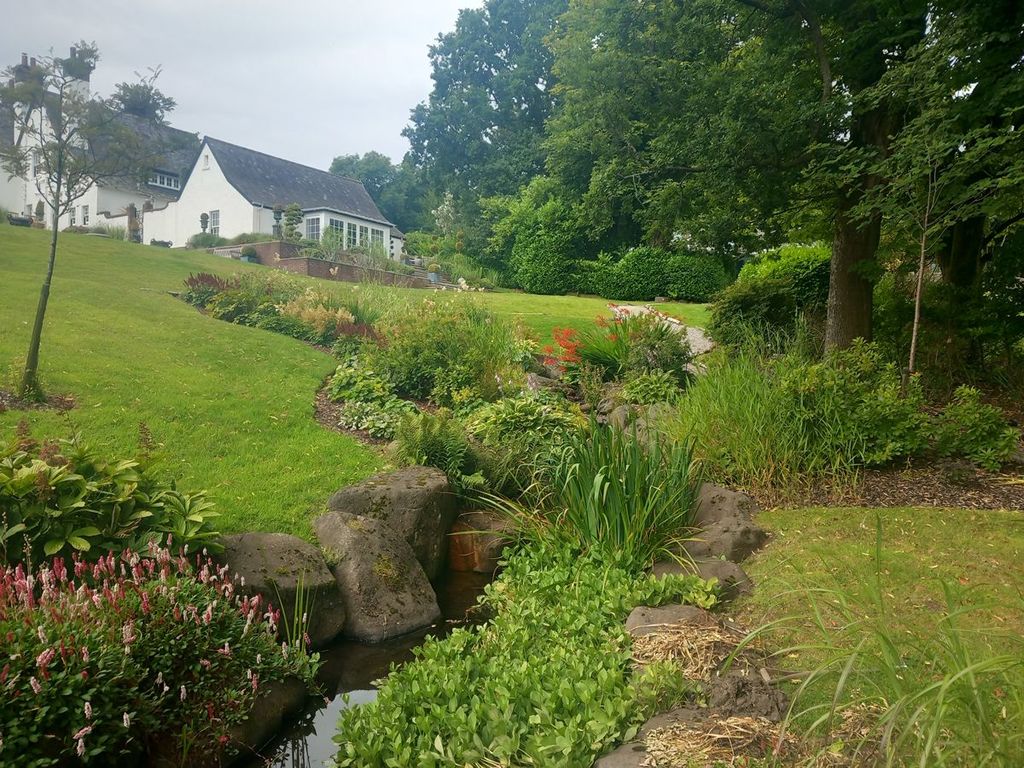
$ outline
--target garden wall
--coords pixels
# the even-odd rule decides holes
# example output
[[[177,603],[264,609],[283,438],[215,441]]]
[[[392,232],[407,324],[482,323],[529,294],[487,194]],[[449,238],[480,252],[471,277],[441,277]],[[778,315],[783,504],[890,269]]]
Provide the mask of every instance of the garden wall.
[[[430,282],[425,278],[390,271],[364,268],[355,265],[301,256],[301,245],[284,241],[270,241],[250,244],[255,250],[260,264],[296,274],[323,279],[350,282],[369,282],[406,287],[425,288],[432,287]],[[215,254],[237,259],[241,258],[242,245],[210,249]]]

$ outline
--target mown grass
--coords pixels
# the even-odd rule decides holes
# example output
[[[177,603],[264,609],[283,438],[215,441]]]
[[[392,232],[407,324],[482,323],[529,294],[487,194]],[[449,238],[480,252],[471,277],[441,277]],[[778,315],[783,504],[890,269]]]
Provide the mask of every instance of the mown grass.
[[[759,520],[775,533],[772,544],[748,563],[757,593],[740,607],[743,622],[750,626],[777,624],[764,633],[770,646],[783,651],[777,662],[803,681],[794,709],[793,727],[799,732],[816,722],[827,727],[834,707],[851,713],[866,726],[860,756],[885,743],[890,764],[1016,766],[1024,755],[1024,643],[1024,573],[1019,566],[1024,547],[1024,518],[1019,511],[843,508],[768,511]]]
[[[235,272],[239,265],[204,253],[170,251],[86,236],[62,236],[41,354],[41,378],[49,392],[73,395],[78,406],[64,417],[50,410],[0,413],[0,437],[9,439],[19,421],[24,418],[38,437],[60,437],[79,430],[90,444],[107,453],[128,454],[136,452],[139,422],[144,422],[161,445],[159,469],[178,479],[181,488],[207,488],[223,516],[218,520],[223,531],[275,530],[311,537],[310,522],[332,490],[361,479],[381,467],[381,457],[354,440],[322,429],[311,416],[314,393],[336,364],[331,357],[283,336],[215,321],[169,295],[191,271]],[[0,360],[5,369],[24,357],[46,259],[47,233],[0,226]]]

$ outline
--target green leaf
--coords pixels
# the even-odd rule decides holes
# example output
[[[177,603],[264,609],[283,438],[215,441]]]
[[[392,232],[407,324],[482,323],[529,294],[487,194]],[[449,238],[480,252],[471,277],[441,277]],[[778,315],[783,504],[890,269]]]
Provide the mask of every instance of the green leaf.
[[[66,541],[62,539],[49,539],[44,545],[44,553],[48,556],[52,556],[61,550],[65,546]]]
[[[68,543],[78,551],[89,551],[91,547],[89,541],[78,536],[73,535],[68,538]]]

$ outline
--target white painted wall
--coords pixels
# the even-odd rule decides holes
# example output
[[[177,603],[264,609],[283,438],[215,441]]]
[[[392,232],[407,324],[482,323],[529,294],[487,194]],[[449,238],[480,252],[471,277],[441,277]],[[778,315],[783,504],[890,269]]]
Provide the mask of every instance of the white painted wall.
[[[170,241],[174,247],[184,247],[191,236],[201,231],[200,215],[217,209],[220,213],[220,236],[229,238],[242,233],[256,231],[257,221],[262,222],[262,209],[255,208],[226,180],[211,149],[205,143],[177,202],[170,203],[163,210],[155,210],[146,214],[143,224],[143,242],[148,242],[152,239]]]
[[[390,255],[393,260],[397,261],[401,261],[405,254],[404,246],[405,240],[403,238],[392,235],[390,238]]]

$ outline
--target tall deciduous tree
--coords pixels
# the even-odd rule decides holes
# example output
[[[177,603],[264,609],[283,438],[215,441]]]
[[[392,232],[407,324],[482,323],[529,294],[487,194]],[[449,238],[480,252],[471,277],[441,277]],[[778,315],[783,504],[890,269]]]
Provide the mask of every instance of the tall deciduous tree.
[[[0,150],[0,164],[10,175],[26,178],[35,188],[48,210],[52,230],[46,274],[40,292],[19,392],[22,397],[40,396],[38,371],[41,341],[58,249],[60,219],[94,184],[143,182],[165,149],[151,136],[145,136],[123,118],[116,102],[88,95],[87,81],[98,60],[96,44],[80,42],[68,58],[41,56],[33,67],[17,66],[3,74],[7,85],[0,86],[0,106],[15,115],[16,142]]]
[[[404,132],[411,142],[410,158],[427,171],[437,191],[451,190],[457,197],[475,200],[481,196],[513,193],[543,169],[543,126],[553,106],[551,65],[552,56],[544,42],[569,0],[486,0],[481,8],[461,10],[454,31],[441,35],[430,51],[434,87],[427,101],[413,109],[411,126]]]

